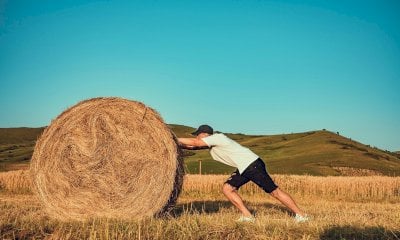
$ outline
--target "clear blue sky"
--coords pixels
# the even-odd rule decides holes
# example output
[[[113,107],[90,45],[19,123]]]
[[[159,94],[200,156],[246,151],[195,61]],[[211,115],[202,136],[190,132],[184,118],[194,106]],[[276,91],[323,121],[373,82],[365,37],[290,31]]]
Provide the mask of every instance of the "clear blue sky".
[[[367,144],[389,150],[400,150],[400,1],[250,1],[49,1],[34,1],[0,0],[0,127],[36,127],[46,125],[66,108],[84,99],[100,96],[118,96],[143,102],[159,111],[166,122],[194,126],[207,123],[224,132],[239,132],[249,134],[267,134],[299,132],[326,128]]]

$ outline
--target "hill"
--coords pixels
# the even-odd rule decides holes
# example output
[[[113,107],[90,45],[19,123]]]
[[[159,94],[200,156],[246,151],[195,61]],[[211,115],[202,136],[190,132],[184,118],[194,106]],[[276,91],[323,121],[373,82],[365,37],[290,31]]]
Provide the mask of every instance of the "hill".
[[[35,143],[36,140],[41,133],[45,128],[28,128],[22,127],[20,128],[0,128],[0,171],[4,171],[18,169],[24,169],[28,167]]]
[[[320,130],[301,133],[270,135],[251,135],[226,133],[226,135],[251,149],[263,159],[267,164],[268,171],[273,174],[283,174],[318,175],[322,176],[331,175],[381,175],[400,176],[400,159],[399,154],[381,150],[358,142],[329,131]],[[35,141],[44,128],[0,128],[0,171],[27,168],[31,157]],[[232,172],[233,168],[212,160],[207,149],[198,151],[185,151],[185,161],[186,171],[190,173],[199,173],[199,159],[202,165],[202,173],[219,174]],[[179,137],[189,137],[194,128],[180,125],[170,124],[171,130]]]
[[[17,144],[26,143],[34,141],[36,141],[37,138],[41,133],[44,129],[44,127],[38,128],[33,128],[22,127],[18,128],[0,128],[0,145],[9,144]]]

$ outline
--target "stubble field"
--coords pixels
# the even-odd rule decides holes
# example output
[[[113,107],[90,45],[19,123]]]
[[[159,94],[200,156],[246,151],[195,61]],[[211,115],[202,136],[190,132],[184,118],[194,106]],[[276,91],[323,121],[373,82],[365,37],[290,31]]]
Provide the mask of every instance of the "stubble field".
[[[94,219],[87,221],[60,222],[47,217],[39,201],[31,191],[27,171],[0,172],[0,239],[7,239],[400,239],[400,177],[371,176],[365,177],[324,177],[285,175],[272,175],[276,182],[281,188],[292,195],[300,206],[312,217],[312,221],[305,223],[295,223],[290,212],[274,199],[251,183],[241,189],[240,193],[249,207],[256,214],[256,223],[239,223],[235,221],[240,214],[224,197],[220,190],[227,175],[186,175],[183,191],[174,210],[169,216],[144,219],[140,221],[124,221],[116,219]]]

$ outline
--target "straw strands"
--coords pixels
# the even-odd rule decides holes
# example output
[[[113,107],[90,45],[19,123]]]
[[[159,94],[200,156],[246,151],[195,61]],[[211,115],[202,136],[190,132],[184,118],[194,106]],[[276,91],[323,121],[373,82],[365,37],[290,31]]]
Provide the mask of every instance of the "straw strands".
[[[73,219],[77,220],[98,217],[130,219],[136,219],[166,213],[172,208],[181,190],[183,178],[183,165],[180,151],[177,145],[177,139],[156,111],[139,102],[118,98],[94,98],[79,103],[60,114],[43,133],[37,141],[32,158],[30,173],[34,192],[38,195],[49,215],[61,220]]]

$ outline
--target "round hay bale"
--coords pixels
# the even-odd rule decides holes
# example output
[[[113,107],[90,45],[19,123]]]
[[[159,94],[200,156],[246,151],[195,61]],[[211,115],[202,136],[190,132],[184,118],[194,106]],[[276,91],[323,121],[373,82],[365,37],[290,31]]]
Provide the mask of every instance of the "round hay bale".
[[[32,158],[30,170],[34,191],[38,195],[50,216],[62,220],[79,220],[98,217],[129,219],[136,219],[168,212],[174,205],[182,187],[183,169],[181,154],[175,136],[156,111],[139,102],[118,98],[94,98],[83,101],[68,109],[51,122],[37,141]]]

